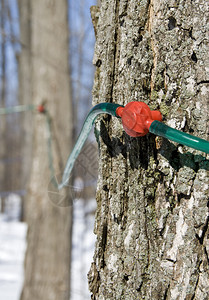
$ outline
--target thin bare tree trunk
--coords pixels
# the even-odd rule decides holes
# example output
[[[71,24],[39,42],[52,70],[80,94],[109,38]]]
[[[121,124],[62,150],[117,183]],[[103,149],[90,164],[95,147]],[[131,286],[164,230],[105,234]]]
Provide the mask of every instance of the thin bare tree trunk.
[[[0,133],[2,144],[1,142],[0,157],[0,186],[2,211],[4,211],[6,198],[11,192],[17,191],[20,187],[20,170],[19,149],[20,145],[19,140],[18,116],[1,113],[0,120]],[[15,37],[14,23],[12,11],[15,15],[15,7],[11,8],[11,3],[4,0],[0,0],[0,32],[1,36],[0,43],[0,72],[1,76],[0,83],[0,104],[3,109],[8,106],[12,106],[11,102],[15,104],[16,96],[16,90],[14,86],[15,76],[11,78],[11,74],[16,69],[14,58],[16,54],[16,43],[17,39]]]
[[[27,0],[18,0],[19,11],[20,27],[20,36],[21,52],[19,56],[19,103],[23,105],[28,105],[32,104],[32,67],[31,44],[31,2]],[[21,186],[27,191],[30,176],[32,161],[33,132],[33,117],[31,112],[26,112],[22,114],[21,127],[22,136],[21,141],[22,145],[21,149],[21,153],[24,159],[23,160],[21,172]],[[28,206],[27,197],[23,197],[22,210],[22,219],[25,220],[27,219],[27,204]]]
[[[1,66],[1,80],[0,105],[5,108],[6,100],[6,47],[5,24],[6,16],[5,5],[5,1],[1,0],[0,20],[1,34],[1,60],[0,58]],[[0,191],[5,191],[5,170],[6,142],[6,120],[5,116],[2,116],[0,122],[0,131],[2,142],[0,152],[0,183],[1,181]],[[4,195],[1,200],[1,211],[3,212],[5,208],[5,200]]]
[[[49,154],[47,148],[48,133],[46,123],[46,116],[43,114],[34,113],[33,155],[32,169],[30,178],[27,215],[28,225],[28,236],[27,240],[28,244],[25,262],[25,280],[21,300],[28,300],[47,299],[54,300],[68,300],[70,289],[70,260],[72,211],[70,207],[61,208],[54,205],[48,196],[47,191],[51,175],[48,163]],[[61,153],[58,152],[56,147],[53,147],[53,153],[55,169],[58,169],[60,161],[65,161],[70,151],[71,145],[72,135],[70,85],[68,63],[68,33],[67,0],[57,1],[38,0],[34,1],[31,0],[29,17],[31,26],[30,34],[31,76],[32,102],[37,106],[44,102],[53,122],[53,136],[56,136]],[[25,3],[20,1],[20,5]],[[55,145],[55,139],[52,144]]]
[[[122,129],[121,120],[105,117],[97,125],[101,133],[100,144],[100,161],[97,191],[97,208],[95,228],[97,239],[94,259],[89,275],[89,286],[94,299],[209,299],[209,241],[208,236],[209,162],[207,154],[155,137],[152,133],[140,138],[130,138]],[[207,22],[205,0],[192,1],[154,0],[149,1],[105,0],[101,1],[100,13],[94,17],[97,36],[94,59],[96,67],[93,93],[94,104],[105,101],[126,104],[131,101],[144,101],[153,109],[160,109],[166,124],[208,140],[208,100],[207,95],[208,79],[206,71],[208,64],[208,52],[206,34]]]

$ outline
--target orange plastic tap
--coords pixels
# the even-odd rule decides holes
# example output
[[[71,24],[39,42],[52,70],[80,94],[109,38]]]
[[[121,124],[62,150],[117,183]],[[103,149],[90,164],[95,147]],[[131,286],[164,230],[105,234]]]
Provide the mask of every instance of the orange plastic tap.
[[[140,102],[134,101],[129,103],[124,107],[121,106],[116,109],[116,115],[120,117],[121,117],[122,121],[123,127],[127,134],[133,137],[143,136],[147,134],[149,132],[149,128],[152,122],[156,120],[158,121],[162,121],[162,116],[160,112],[158,111],[151,111],[148,105],[143,102]]]

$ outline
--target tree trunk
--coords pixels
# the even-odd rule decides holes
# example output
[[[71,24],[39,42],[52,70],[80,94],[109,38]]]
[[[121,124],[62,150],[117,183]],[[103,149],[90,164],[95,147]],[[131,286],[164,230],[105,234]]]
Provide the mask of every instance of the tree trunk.
[[[145,137],[131,138],[123,131],[120,119],[104,117],[96,124],[101,133],[100,142],[100,160],[97,193],[97,209],[95,227],[97,238],[94,260],[89,273],[89,285],[93,299],[209,299],[209,250],[208,227],[209,215],[208,211],[209,161],[206,154],[149,134]],[[131,101],[144,101],[153,109],[159,109],[163,115],[163,121],[172,127],[208,140],[208,111],[206,65],[208,58],[206,34],[207,23],[205,1],[175,0],[164,1],[160,0],[143,1],[111,0],[102,0],[96,26],[97,38],[95,49],[94,62],[96,66],[95,80],[93,92],[94,104],[105,101],[126,104]]]
[[[46,124],[46,116],[43,114],[34,113],[33,157],[29,188],[27,217],[28,223],[28,235],[27,240],[28,244],[25,262],[25,280],[21,298],[23,300],[52,299],[69,300],[70,278],[70,264],[71,230],[72,211],[70,207],[61,208],[54,205],[48,196],[47,191],[51,173],[48,163],[49,153],[47,148],[48,132]],[[70,151],[72,137],[71,114],[70,84],[68,62],[68,34],[67,3],[65,0],[57,1],[38,0],[34,1],[30,0],[30,12],[29,16],[31,24],[31,30],[30,34],[31,42],[30,46],[31,64],[31,76],[32,102],[37,106],[44,102],[49,113],[53,124],[53,154],[55,170],[58,169],[61,160],[65,162]],[[58,141],[60,153],[55,146]]]
[[[6,76],[6,37],[5,33],[6,21],[6,16],[5,1],[1,0],[0,3],[1,8],[0,13],[0,26],[2,34],[1,36],[0,53],[1,57],[0,64],[1,75],[0,94],[0,105],[5,108],[6,102],[6,90],[7,85]],[[1,144],[0,151],[0,191],[3,192],[5,191],[5,183],[6,163],[5,165],[6,157],[6,144],[7,140],[6,131],[6,118],[5,116],[1,116],[0,125],[0,134],[2,142]],[[4,195],[1,195],[1,212],[4,212],[5,208],[5,202],[6,200]]]
[[[26,0],[18,0],[19,11],[20,29],[20,36],[21,52],[19,56],[19,62],[18,66],[19,70],[18,74],[19,78],[19,103],[22,105],[30,105],[32,101],[32,67],[31,44],[31,5],[30,1]],[[31,112],[27,112],[22,114],[21,125],[22,136],[21,141],[22,143],[21,152],[24,159],[21,168],[21,185],[26,191],[28,187],[31,169],[32,161],[33,132],[33,120]],[[28,204],[27,197],[23,197],[22,210],[22,219],[26,221],[27,215],[27,208]]]

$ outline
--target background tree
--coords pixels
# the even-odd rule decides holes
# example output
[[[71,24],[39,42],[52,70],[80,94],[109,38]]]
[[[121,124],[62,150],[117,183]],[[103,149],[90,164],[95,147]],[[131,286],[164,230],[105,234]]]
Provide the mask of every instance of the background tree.
[[[21,47],[21,51],[19,55],[19,75],[19,103],[22,105],[30,105],[32,97],[32,67],[31,44],[31,5],[30,1],[24,0],[18,0],[19,13],[20,41]],[[27,190],[31,170],[32,158],[33,136],[33,116],[31,112],[27,112],[22,115],[21,123],[22,127],[21,129],[22,135],[21,143],[22,141],[22,147],[21,151],[24,158],[23,162],[21,166],[21,185]],[[22,219],[25,219],[27,216],[27,207],[28,205],[27,196],[23,198],[22,209]]]
[[[21,162],[20,147],[20,142],[19,119],[17,114],[9,115],[3,113],[4,109],[9,106],[17,104],[17,81],[14,75],[17,71],[17,65],[16,56],[19,46],[17,36],[17,28],[15,19],[17,10],[16,1],[13,1],[13,4],[5,0],[1,0],[0,3],[0,104],[1,108],[0,125],[1,142],[0,157],[0,186],[1,210],[4,211],[7,196],[11,193],[16,193],[21,195],[22,193],[20,186],[20,166]]]
[[[52,205],[46,192],[51,174],[48,164],[48,158],[49,154],[47,148],[48,133],[46,123],[46,115],[35,113],[34,118],[33,145],[33,158],[30,179],[27,210],[28,230],[28,236],[27,240],[28,244],[25,262],[25,280],[21,299],[69,299],[70,273],[71,224],[71,207],[62,209]],[[29,23],[29,33],[27,32],[26,41],[30,38],[29,49],[29,53],[25,53],[25,59],[22,58],[22,64],[29,60],[30,76],[30,82],[28,87],[25,77],[25,84],[21,87],[30,90],[24,92],[32,95],[31,99],[33,104],[38,105],[44,102],[50,115],[53,132],[53,146],[58,141],[60,152],[53,148],[54,167],[56,171],[66,160],[70,150],[72,137],[72,113],[70,93],[70,86],[68,62],[68,34],[67,1],[45,1],[29,1],[19,0],[21,16],[26,12]],[[24,37],[24,33],[20,36]]]
[[[151,134],[141,138],[130,138],[122,129],[121,121],[115,118],[105,117],[97,123],[101,133],[99,176],[97,190],[97,207],[95,229],[97,239],[94,259],[89,275],[89,284],[93,299],[207,299],[209,295],[209,268],[208,209],[209,163],[207,155],[187,147],[158,138]],[[205,2],[201,0],[160,1],[156,0],[146,1],[102,0],[100,10],[94,9],[93,19],[95,24],[97,36],[94,58],[96,69],[93,93],[93,104],[106,101],[124,104],[134,100],[143,101],[153,109],[160,109],[166,124],[208,140],[208,100],[207,95],[208,79],[207,75],[208,54],[206,33],[207,21]]]
[[[0,47],[1,53],[1,91],[0,89],[1,95],[1,99],[0,97],[1,102],[1,106],[5,106],[6,102],[6,40],[5,27],[6,27],[5,23],[6,16],[5,1],[1,0],[0,4],[1,6],[0,14],[1,18],[0,22],[1,30],[1,49]],[[5,167],[6,137],[5,133],[6,129],[6,120],[5,118],[1,118],[0,129],[2,140],[2,146],[0,152],[1,161],[0,162],[0,173],[1,191],[4,191],[5,179]],[[5,203],[4,195],[1,200],[1,211],[4,211]]]

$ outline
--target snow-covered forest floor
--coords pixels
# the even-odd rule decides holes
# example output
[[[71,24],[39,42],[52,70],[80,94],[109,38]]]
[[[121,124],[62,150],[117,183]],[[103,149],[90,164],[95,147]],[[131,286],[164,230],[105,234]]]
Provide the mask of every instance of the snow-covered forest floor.
[[[11,195],[7,200],[6,210],[4,214],[0,214],[0,300],[19,300],[23,281],[24,269],[24,257],[26,245],[27,224],[19,222],[20,210],[20,199],[16,195]],[[87,201],[87,202],[81,199],[74,200],[74,213],[72,257],[71,293],[71,300],[81,300],[90,299],[90,293],[88,292],[87,275],[89,269],[92,261],[95,238],[93,232],[94,216],[93,212],[96,204],[94,199]]]
[[[23,281],[23,269],[24,255],[26,247],[26,237],[27,227],[25,223],[19,222],[20,208],[20,201],[19,197],[14,195],[10,195],[7,199],[6,208],[4,214],[0,214],[0,299],[5,300],[18,300],[20,295]]]

